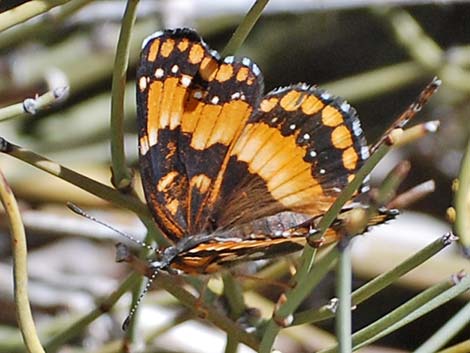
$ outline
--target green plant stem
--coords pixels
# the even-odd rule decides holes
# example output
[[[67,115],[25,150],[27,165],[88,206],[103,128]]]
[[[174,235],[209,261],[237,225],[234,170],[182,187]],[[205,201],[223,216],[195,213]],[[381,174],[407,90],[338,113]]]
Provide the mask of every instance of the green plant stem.
[[[64,180],[80,188],[114,204],[121,207],[126,208],[147,219],[152,219],[146,206],[136,196],[121,193],[116,190],[54,162],[33,152],[12,144],[0,137],[0,151],[16,158],[48,173]]]
[[[238,345],[239,345],[238,341],[229,335],[227,335],[227,339],[226,344],[224,351],[224,353],[236,353],[238,350]]]
[[[0,122],[8,120],[26,115],[33,115],[39,110],[43,109],[56,102],[63,99],[68,93],[68,87],[59,87],[55,89],[47,92],[40,96],[36,98],[26,98],[23,102],[14,104],[0,109]]]
[[[376,206],[380,207],[387,204],[396,194],[398,188],[408,174],[410,169],[411,165],[409,161],[402,161],[397,164],[381,183],[377,195],[373,201]]]
[[[470,277],[466,276],[458,279],[458,283],[448,280],[429,288],[388,314],[382,318],[353,334],[353,346],[354,350],[358,349],[379,339],[415,320],[463,293],[470,289]],[[332,348],[320,351],[319,353],[329,353],[338,352],[337,346]]]
[[[338,301],[338,305],[335,324],[335,330],[338,342],[339,352],[344,353],[348,353],[352,351],[352,347],[351,332],[352,332],[351,303],[352,274],[351,265],[351,245],[348,238],[344,238],[336,245],[340,248],[339,253],[340,254],[337,267],[337,279],[336,290]]]
[[[438,352],[439,353],[468,353],[470,350],[470,339],[465,341],[464,341],[445,349]]]
[[[375,7],[372,11],[390,24],[397,41],[400,44],[407,50],[410,56],[426,70],[432,74],[438,73],[441,78],[450,86],[466,93],[470,92],[470,72],[457,65],[450,63],[446,60],[446,54],[432,38],[425,32],[417,21],[406,11],[398,8],[380,7]]]
[[[254,4],[247,13],[244,17],[242,21],[233,34],[231,38],[223,50],[221,55],[224,57],[229,55],[233,55],[240,47],[243,43],[259,18],[263,10],[267,4],[269,0],[256,0]]]
[[[131,33],[135,22],[137,7],[139,0],[128,0],[122,21],[122,24],[117,47],[114,65],[112,84],[111,115],[111,149],[113,184],[118,190],[128,189],[131,184],[132,174],[126,165],[125,161],[123,121],[124,123],[124,97],[126,85],[126,76],[129,59],[129,53]]]
[[[470,257],[470,201],[469,203],[470,195],[470,139],[469,139],[465,153],[462,159],[458,181],[458,188],[454,196],[454,202],[456,211],[455,230],[459,238],[459,241],[463,248],[466,255]]]
[[[132,345],[132,343],[135,339],[135,335],[137,331],[137,319],[139,312],[137,309],[134,314],[133,319],[129,323],[125,330],[125,332],[121,340],[121,346],[118,352],[125,353],[129,352],[128,347]],[[133,287],[131,287],[132,299],[130,306],[130,308],[134,308],[140,298],[143,288],[144,278],[140,277]],[[142,252],[146,253],[147,252],[145,248],[142,248]],[[148,237],[146,237],[146,241],[148,241]]]
[[[203,312],[206,319],[214,325],[226,332],[234,340],[241,342],[257,351],[259,342],[255,336],[248,333],[236,323],[228,318],[227,316],[221,313],[212,306],[201,305],[200,300],[193,295],[188,291],[182,287],[175,285],[175,281],[174,276],[161,273],[156,277],[156,285],[164,289],[179,300],[182,304],[198,315],[201,315],[201,311]]]
[[[63,344],[80,335],[87,326],[102,314],[108,312],[122,296],[124,294],[131,288],[135,287],[141,278],[139,274],[133,273],[127,277],[127,279],[112,293],[93,310],[66,328],[58,334],[50,339],[45,345],[46,350],[49,352],[57,351]]]
[[[245,304],[244,300],[243,291],[240,285],[234,278],[232,274],[226,271],[222,276],[224,287],[224,295],[227,300],[230,310],[230,317],[235,320],[236,320],[244,313],[245,309]]]
[[[33,0],[13,8],[0,14],[0,32],[5,30],[18,24],[22,23],[31,18],[48,11],[52,8],[66,3],[71,0]]]
[[[343,97],[347,97],[349,101],[353,101],[357,102],[363,100],[368,99],[388,93],[415,82],[429,76],[429,72],[420,65],[414,62],[405,62],[384,67],[338,80],[329,82],[322,83],[321,86]]]
[[[308,275],[308,279],[291,291],[286,293],[287,301],[274,312],[273,317],[267,324],[259,349],[259,353],[266,353],[271,352],[271,348],[275,338],[280,330],[281,326],[285,326],[290,325],[292,318],[292,312],[300,305],[301,301],[305,298],[327,273],[334,264],[338,256],[338,251],[337,247],[333,247],[320,259],[316,263],[312,270]]]
[[[25,24],[16,28],[14,28],[4,32],[0,38],[0,50],[14,45],[22,41],[27,40],[33,37],[35,38],[57,28],[63,21],[92,1],[93,0],[75,0],[63,5],[58,12],[54,12],[48,15],[43,21]]]
[[[376,277],[352,293],[352,305],[358,305],[388,286],[404,275],[420,265],[454,242],[456,238],[453,234],[447,233],[434,241],[404,261],[394,268]],[[295,315],[293,325],[298,325],[308,323],[312,323],[331,318],[333,314],[331,310],[331,305],[326,305],[319,309],[300,312]]]
[[[11,238],[13,261],[14,289],[14,296],[18,323],[26,348],[29,353],[44,353],[44,350],[39,339],[33,319],[28,294],[28,280],[27,257],[27,248],[25,232],[17,202],[2,172],[0,170],[0,198],[6,214],[11,234]]]
[[[430,353],[437,352],[441,348],[466,326],[469,324],[470,318],[470,301],[464,307],[449,320],[433,335],[425,342],[416,349],[413,353]]]
[[[235,279],[233,275],[229,272],[225,272],[222,276],[224,287],[224,296],[226,299],[230,310],[229,315],[231,319],[236,321],[238,319],[242,316],[246,309],[243,294],[243,290],[240,285]],[[227,338],[226,342],[225,353],[236,353],[238,348],[238,341],[229,334],[227,334]]]

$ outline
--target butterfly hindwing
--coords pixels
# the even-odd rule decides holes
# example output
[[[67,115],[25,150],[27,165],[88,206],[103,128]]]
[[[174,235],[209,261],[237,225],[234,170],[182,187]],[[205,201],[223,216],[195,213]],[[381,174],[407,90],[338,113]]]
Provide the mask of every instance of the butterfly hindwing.
[[[355,110],[345,102],[317,88],[300,84],[268,93],[263,99],[231,150],[231,156],[222,187],[222,191],[214,217],[220,227],[228,227],[285,211],[299,212],[314,217],[324,213],[368,157],[368,148]]]

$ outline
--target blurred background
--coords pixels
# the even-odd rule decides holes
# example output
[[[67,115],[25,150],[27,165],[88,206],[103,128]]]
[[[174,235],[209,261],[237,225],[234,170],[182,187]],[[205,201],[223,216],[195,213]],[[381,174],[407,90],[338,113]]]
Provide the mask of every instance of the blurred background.
[[[266,91],[298,82],[315,84],[345,98],[357,109],[368,141],[372,144],[435,75],[443,80],[442,87],[418,116],[417,121],[441,120],[439,132],[389,154],[372,174],[372,183],[378,184],[400,160],[410,160],[412,170],[399,190],[403,191],[423,182],[434,179],[435,191],[404,210],[397,220],[381,226],[354,241],[353,248],[354,287],[389,269],[452,228],[446,217],[447,210],[453,203],[452,181],[457,177],[470,130],[470,5],[456,1],[341,1],[271,0],[237,55],[251,57],[264,73]],[[0,106],[5,107],[65,85],[69,87],[68,95],[32,115],[26,114],[0,123],[0,136],[110,186],[110,155],[109,134],[112,69],[125,1],[72,0],[64,1],[49,11],[0,33]],[[120,236],[71,213],[64,204],[72,200],[100,219],[140,238],[145,237],[145,229],[136,216],[9,156],[0,155],[0,166],[19,201],[28,238],[30,274],[30,294],[34,315],[43,335],[53,335],[94,307],[98,299],[111,294],[129,271],[128,266],[114,263],[114,244],[123,240]],[[137,153],[134,75],[142,39],[157,30],[173,27],[194,27],[212,48],[221,52],[253,1],[172,1],[140,0],[132,35],[125,103],[125,137],[128,165],[137,169]],[[185,310],[163,291],[154,291],[146,298],[140,318],[139,342],[146,342],[148,352],[220,352],[223,348],[224,334],[201,321],[183,319],[184,324],[164,326]],[[458,246],[452,246],[354,310],[353,329],[357,330],[383,315],[424,289],[449,277],[460,270],[470,270],[470,262],[462,256]],[[0,353],[23,350],[16,324],[13,296],[10,242],[7,223],[2,210],[0,217]],[[110,313],[101,316],[61,348],[59,352],[112,352],[122,335],[120,325],[128,310],[130,296],[125,296]],[[451,302],[379,341],[370,351],[406,352],[415,348],[441,326],[468,300],[469,296]],[[284,352],[307,352],[331,345],[333,323],[331,319],[318,326],[322,329],[304,327],[308,335],[288,330],[279,338],[278,347]],[[318,307],[334,297],[334,277],[332,273],[301,308]],[[266,299],[276,300],[282,289],[267,287],[250,294],[248,304],[263,309]],[[21,4],[9,1],[0,3],[4,14]],[[468,339],[469,325],[452,343]],[[210,339],[211,346],[195,344]],[[270,316],[269,305],[262,315]],[[136,176],[136,190],[142,193]]]

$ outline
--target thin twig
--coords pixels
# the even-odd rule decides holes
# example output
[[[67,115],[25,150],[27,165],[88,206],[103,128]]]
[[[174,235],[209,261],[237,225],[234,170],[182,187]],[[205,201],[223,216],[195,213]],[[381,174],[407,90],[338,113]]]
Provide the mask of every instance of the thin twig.
[[[469,139],[465,153],[461,163],[460,171],[457,185],[457,189],[454,196],[454,202],[456,214],[455,223],[454,227],[465,254],[470,258],[470,204],[469,200],[470,196],[470,139]]]
[[[58,334],[50,339],[45,345],[46,350],[49,352],[57,351],[63,344],[69,341],[82,333],[90,323],[103,314],[109,311],[115,304],[130,288],[134,287],[140,281],[140,274],[133,273],[126,279],[122,283],[119,287],[104,300],[94,309],[73,323]]]
[[[27,252],[26,237],[17,202],[2,172],[0,170],[0,198],[4,208],[9,224],[11,235],[12,253],[13,257],[14,293],[18,323],[25,345],[29,353],[46,353],[40,342],[33,319],[28,294],[28,283]]]
[[[124,147],[124,132],[123,128],[124,116],[124,97],[126,85],[126,77],[129,59],[129,53],[131,33],[136,17],[137,7],[139,0],[128,0],[122,21],[121,29],[117,47],[114,65],[112,85],[111,114],[111,141],[112,177],[113,185],[119,190],[126,190],[130,187],[132,180],[132,174],[126,165],[126,161]]]
[[[123,194],[114,189],[74,171],[50,160],[33,152],[13,144],[0,137],[0,152],[10,155],[50,174],[58,177],[78,187],[118,206],[131,210],[141,216],[151,219],[147,207],[139,199],[132,195]]]
[[[154,282],[156,286],[165,290],[175,297],[182,304],[198,316],[202,316],[214,325],[229,334],[231,338],[245,344],[255,350],[258,350],[258,339],[252,334],[248,333],[235,322],[229,318],[224,314],[219,312],[215,306],[202,304],[200,298],[196,297],[183,287],[178,285],[174,275],[170,275],[159,271]],[[125,261],[136,271],[143,274],[148,277],[154,276],[154,270],[150,269],[147,262],[129,254],[124,255],[126,256],[120,258],[120,261]]]
[[[63,21],[71,16],[93,0],[76,0],[65,4],[59,8],[59,11],[51,13],[44,20],[33,23],[28,23],[9,30],[4,32],[0,38],[0,50],[12,46],[16,45],[22,41],[32,38],[33,36],[37,38],[47,31],[56,30],[58,25],[60,25]]]
[[[11,105],[0,109],[0,122],[8,120],[26,115],[32,115],[36,114],[39,110],[43,109],[57,102],[63,100],[67,96],[68,92],[68,87],[59,87],[47,92],[42,95],[35,98],[27,98],[22,102]]]
[[[336,315],[335,328],[336,336],[338,341],[339,351],[342,353],[350,353],[352,348],[351,331],[352,333],[351,312],[351,289],[352,285],[351,254],[351,245],[348,238],[344,237],[337,245],[340,249],[340,254],[337,269],[337,281],[336,290],[338,301],[338,307]]]
[[[259,18],[263,10],[269,1],[270,0],[256,0],[254,4],[249,11],[244,17],[242,21],[233,34],[231,38],[223,50],[221,55],[224,57],[228,55],[233,55],[241,46]]]
[[[352,304],[356,306],[360,304],[393,283],[397,280],[429,259],[454,242],[458,239],[451,233],[447,233],[434,241],[416,253],[405,260],[394,268],[376,277],[352,293]],[[314,310],[308,310],[297,313],[294,320],[293,325],[298,325],[308,323],[313,323],[330,318],[334,315],[331,310],[330,304]]]
[[[469,302],[461,309],[451,318],[435,333],[427,340],[414,351],[414,353],[432,353],[437,351],[441,348],[448,342],[466,326],[468,325],[470,316],[470,302]]]
[[[0,14],[0,32],[5,30],[16,25],[24,22],[29,19],[48,11],[52,8],[63,4],[71,0],[32,0],[9,10]]]
[[[354,350],[358,349],[379,339],[415,320],[463,293],[470,289],[470,277],[462,274],[458,274],[450,281],[448,280],[429,288],[399,307],[373,323],[353,334],[353,340]],[[337,346],[332,348],[320,351],[319,353],[334,353],[338,352]]]
[[[444,50],[426,33],[418,22],[406,11],[402,9],[386,7],[374,7],[371,11],[389,23],[398,43],[404,47],[412,58],[431,74],[438,74],[449,86],[467,93],[470,92],[470,72],[467,70],[446,60],[446,56]]]

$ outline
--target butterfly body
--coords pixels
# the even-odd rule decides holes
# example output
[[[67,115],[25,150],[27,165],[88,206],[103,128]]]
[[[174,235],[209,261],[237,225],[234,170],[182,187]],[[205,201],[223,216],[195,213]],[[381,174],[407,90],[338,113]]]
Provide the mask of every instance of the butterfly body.
[[[368,148],[355,110],[344,101],[314,86],[299,84],[275,90],[263,96],[263,78],[260,69],[248,58],[227,57],[223,59],[206,45],[195,31],[188,29],[176,29],[156,33],[145,40],[137,73],[137,92],[140,168],[147,203],[159,227],[173,245],[164,250],[155,268],[182,270],[187,273],[211,273],[243,261],[268,258],[300,250],[306,244],[306,237],[315,232],[318,221],[368,157]],[[333,224],[326,236],[334,240],[338,229]]]

